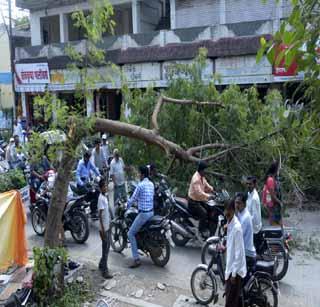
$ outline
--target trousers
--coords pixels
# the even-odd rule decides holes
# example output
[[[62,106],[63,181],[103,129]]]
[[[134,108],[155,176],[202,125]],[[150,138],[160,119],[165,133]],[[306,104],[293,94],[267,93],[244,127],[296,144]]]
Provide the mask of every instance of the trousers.
[[[204,207],[201,202],[197,202],[190,199],[188,201],[188,206],[192,215],[197,218],[199,219],[199,231],[201,232],[205,230],[207,225],[208,216],[208,212],[207,211]]]
[[[103,272],[108,272],[108,257],[110,248],[111,238],[110,230],[109,230],[104,233],[104,239],[100,238],[102,239],[102,256],[99,263],[99,269]]]
[[[136,235],[143,226],[146,223],[153,217],[154,213],[155,212],[151,211],[149,212],[140,212],[136,217],[128,232],[128,237],[131,244],[132,255],[135,261],[139,259],[138,248],[136,239]]]
[[[240,297],[241,291],[242,278],[238,275],[237,274],[235,284],[232,284],[231,279],[231,275],[230,277],[226,282],[226,298],[225,307],[240,307],[241,305]]]

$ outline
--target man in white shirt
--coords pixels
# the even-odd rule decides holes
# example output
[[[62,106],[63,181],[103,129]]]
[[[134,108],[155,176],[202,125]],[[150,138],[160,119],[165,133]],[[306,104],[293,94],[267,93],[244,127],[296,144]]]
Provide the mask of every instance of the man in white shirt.
[[[102,137],[101,152],[102,150],[104,162],[107,167],[109,165],[108,161],[110,154],[109,149],[109,145],[107,139],[107,135],[105,134],[103,134]]]
[[[92,149],[92,154],[91,156],[92,162],[97,169],[99,169],[100,173],[103,174],[103,170],[106,165],[104,162],[104,156],[100,146],[100,140],[98,139],[96,140],[95,141],[95,146],[93,150]]]
[[[256,262],[256,251],[253,242],[253,233],[252,218],[247,208],[246,207],[247,195],[243,193],[237,193],[235,200],[235,204],[238,218],[242,228],[243,237],[247,267],[247,268],[254,271]]]
[[[114,149],[113,154],[114,158],[112,160],[110,164],[110,169],[109,173],[112,180],[114,184],[114,205],[116,204],[117,200],[118,200],[122,198],[126,199],[125,178],[125,165],[122,158],[120,156],[118,149]]]
[[[102,242],[102,257],[99,263],[99,268],[102,274],[105,279],[110,279],[114,277],[109,273],[108,266],[108,253],[109,255],[111,237],[110,232],[110,216],[107,196],[106,195],[107,191],[107,187],[106,183],[104,179],[99,181],[100,193],[98,200],[98,206],[100,226],[100,235]]]
[[[246,181],[248,189],[248,196],[246,204],[248,210],[252,218],[253,229],[254,237],[254,244],[256,247],[258,243],[259,245],[259,239],[260,237],[259,233],[262,227],[261,211],[261,207],[260,198],[258,193],[256,189],[256,177],[252,176],[248,176]]]
[[[226,205],[225,210],[225,215],[227,219],[228,223],[227,234],[227,255],[225,275],[226,285],[226,300],[225,307],[236,307],[240,306],[241,284],[247,273],[245,253],[242,230],[241,224],[235,214],[235,201],[233,200]]]

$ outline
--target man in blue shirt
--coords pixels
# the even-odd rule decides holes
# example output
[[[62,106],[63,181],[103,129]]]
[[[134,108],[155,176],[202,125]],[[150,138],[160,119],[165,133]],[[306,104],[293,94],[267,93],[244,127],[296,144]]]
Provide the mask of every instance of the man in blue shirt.
[[[76,175],[77,187],[79,191],[80,194],[88,194],[88,200],[90,200],[90,203],[91,215],[93,218],[97,218],[97,205],[99,194],[99,192],[90,192],[90,189],[87,188],[87,184],[89,181],[91,173],[92,171],[96,176],[100,176],[100,173],[98,169],[91,163],[90,159],[91,155],[89,152],[85,152],[82,160],[79,161],[77,166]]]
[[[138,252],[137,242],[135,237],[144,224],[148,222],[152,218],[154,214],[154,207],[153,203],[154,197],[154,186],[152,182],[148,178],[149,174],[149,170],[146,166],[142,166],[139,168],[140,174],[140,178],[141,180],[127,204],[127,210],[131,207],[133,203],[138,202],[138,207],[139,213],[136,217],[128,232],[128,237],[131,244],[132,253],[133,257],[133,262],[130,268],[135,268],[141,265]]]
[[[253,229],[252,218],[246,206],[247,195],[243,193],[237,193],[235,200],[235,204],[237,212],[237,216],[240,222],[242,228],[243,236],[245,251],[247,266],[248,270],[254,270],[256,261],[256,251],[253,242]]]

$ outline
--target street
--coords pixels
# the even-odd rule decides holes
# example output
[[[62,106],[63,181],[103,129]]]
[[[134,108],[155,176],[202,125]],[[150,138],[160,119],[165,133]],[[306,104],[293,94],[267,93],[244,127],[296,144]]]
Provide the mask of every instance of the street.
[[[131,253],[130,249],[126,249],[123,254],[117,254],[111,250],[109,258],[110,268],[114,273],[119,271],[128,276],[132,274],[143,281],[157,282],[163,283],[170,286],[171,285],[181,289],[182,294],[186,294],[191,298],[192,296],[190,288],[190,277],[193,270],[200,262],[200,247],[188,246],[184,248],[176,247],[171,250],[172,251],[169,263],[165,268],[159,268],[153,265],[149,257],[142,257],[142,266],[134,270],[127,268],[130,258]],[[320,307],[319,279],[320,273],[320,260],[316,259],[307,252],[295,251],[289,264],[289,269],[287,274],[280,284],[279,307]],[[100,258],[101,248],[101,243],[98,230],[98,221],[90,221],[91,226],[89,239],[85,244],[81,245],[75,244],[70,234],[66,232],[66,243],[70,256],[80,262],[87,263],[97,264]],[[303,219],[296,228],[297,232],[301,233],[300,228],[307,222],[309,234],[319,231],[319,211],[315,213],[306,211],[303,215]],[[43,243],[43,238],[36,235],[33,230],[30,220],[30,216],[28,213],[27,235],[30,249],[34,246],[41,246]],[[172,307],[166,304],[165,300],[162,300],[162,306]],[[219,304],[223,305],[223,300],[220,294]],[[148,287],[148,282],[144,284]],[[314,224],[314,228],[310,227]]]

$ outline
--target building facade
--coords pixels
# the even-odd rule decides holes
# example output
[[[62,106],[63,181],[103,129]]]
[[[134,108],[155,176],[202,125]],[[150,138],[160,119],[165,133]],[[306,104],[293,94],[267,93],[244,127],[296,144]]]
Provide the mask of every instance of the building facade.
[[[290,13],[290,0],[269,0],[264,3],[260,0],[110,0],[114,7],[116,27],[114,36],[106,36],[100,46],[106,51],[106,60],[119,65],[131,88],[144,88],[150,85],[160,88],[167,87],[167,72],[170,66],[178,62],[189,63],[195,57],[200,47],[205,47],[208,51],[207,66],[203,72],[204,78],[210,80],[215,73],[220,76],[218,85],[239,84],[244,86],[254,84],[261,88],[265,88],[291,80],[298,80],[302,78],[283,67],[273,68],[265,58],[257,65],[256,56],[262,35],[271,35],[278,30],[282,19],[287,18]],[[71,15],[76,10],[91,11],[87,1],[65,0],[57,2],[46,0],[17,0],[17,6],[30,10],[32,46],[27,48],[16,48],[16,65],[21,68],[38,70],[39,64],[45,72],[46,78],[22,81],[16,84],[16,91],[21,93],[23,114],[32,121],[32,98],[47,89],[72,103],[73,95],[79,76],[68,71],[67,66],[69,61],[64,48],[70,43],[81,53],[85,49],[86,43],[82,31],[73,26]],[[87,114],[97,111],[104,112],[107,118],[119,119],[122,98],[119,92],[121,85],[118,77],[114,75],[114,82],[100,81],[92,88],[94,92],[93,101],[87,101],[85,106]],[[106,67],[99,67],[101,74],[112,76],[112,71]]]
[[[0,48],[1,52],[0,69],[0,131],[5,130],[9,130],[12,126],[12,122],[14,102],[14,98],[12,86],[12,75],[11,69],[10,48],[10,44],[7,25],[1,23],[0,28]],[[30,31],[20,31],[14,28],[13,33],[13,43],[15,47],[21,47],[30,45]]]

